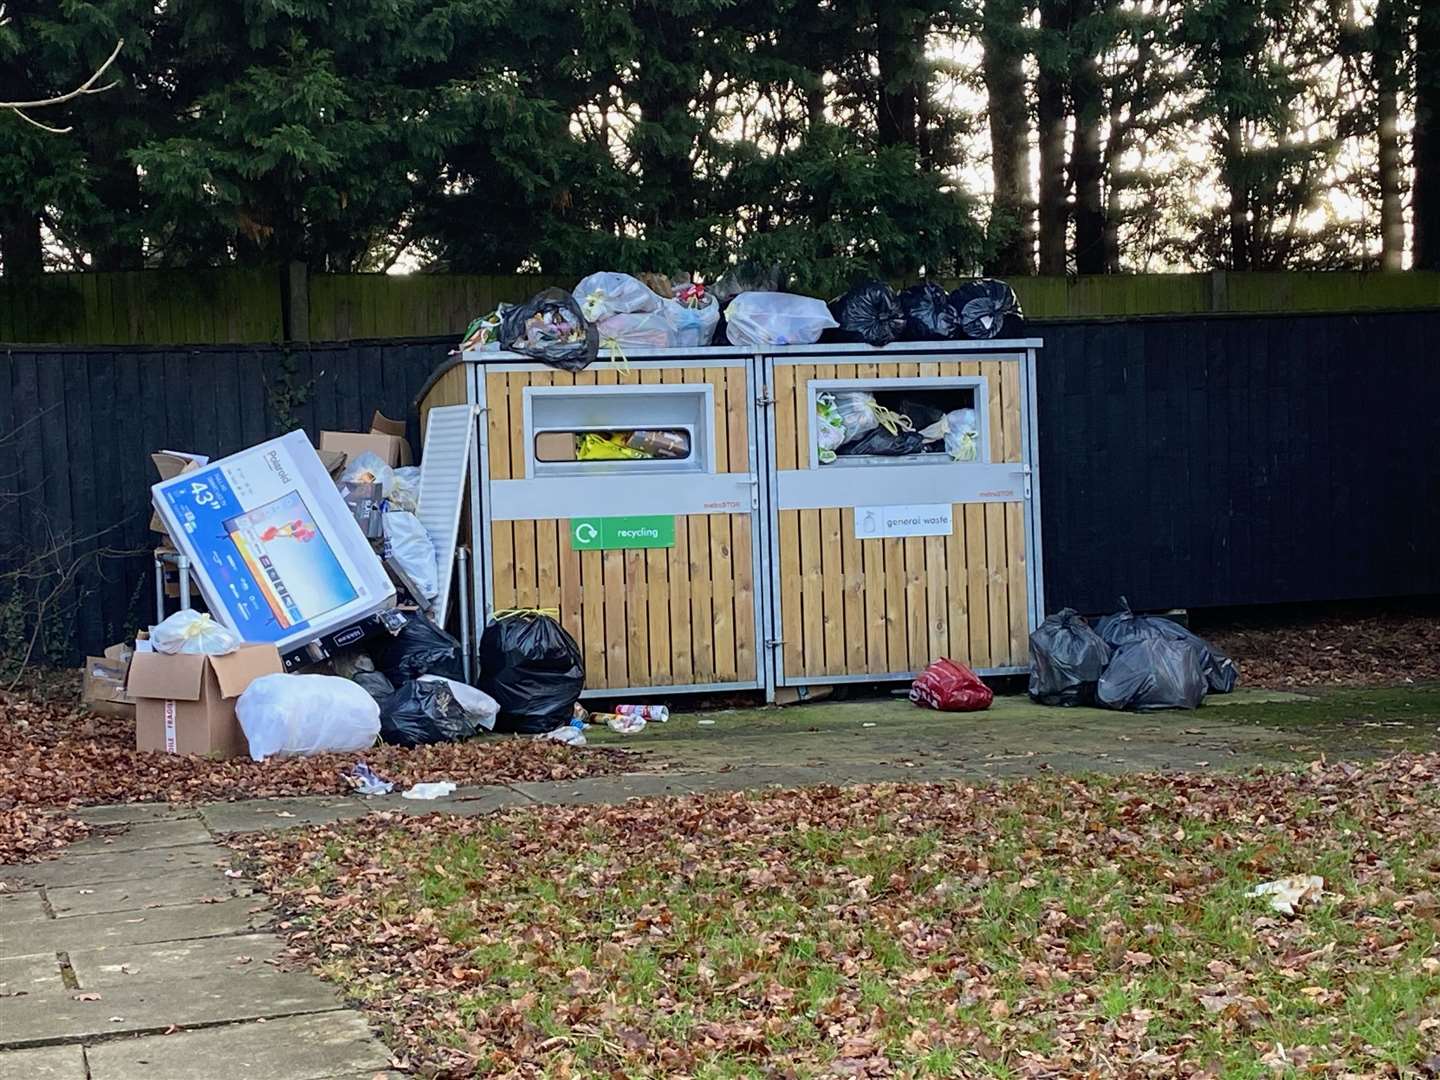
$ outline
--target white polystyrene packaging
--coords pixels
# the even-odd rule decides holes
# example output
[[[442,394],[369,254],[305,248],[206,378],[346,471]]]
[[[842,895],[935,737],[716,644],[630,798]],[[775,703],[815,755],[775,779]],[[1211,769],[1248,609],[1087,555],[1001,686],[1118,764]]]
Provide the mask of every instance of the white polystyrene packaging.
[[[245,734],[252,759],[259,761],[272,757],[303,756],[334,752],[354,752],[371,748],[380,734],[380,711],[377,702],[363,687],[343,677],[314,674],[269,674],[252,681],[236,702],[236,715]]]
[[[732,345],[743,347],[815,343],[824,331],[838,326],[824,301],[815,298],[776,292],[745,292],[735,297],[725,311],[727,338]]]

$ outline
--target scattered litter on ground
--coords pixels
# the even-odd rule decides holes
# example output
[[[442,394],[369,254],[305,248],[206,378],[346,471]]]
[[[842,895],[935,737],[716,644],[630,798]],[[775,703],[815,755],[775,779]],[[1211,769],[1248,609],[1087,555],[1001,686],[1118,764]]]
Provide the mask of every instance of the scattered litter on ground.
[[[345,779],[351,784],[352,788],[357,794],[369,796],[390,794],[393,790],[394,784],[381,778],[364,762],[358,762],[351,771],[345,775]]]
[[[416,783],[402,793],[403,798],[415,800],[433,800],[449,796],[457,789],[457,785],[449,781]]]
[[[1299,904],[1318,902],[1323,892],[1324,880],[1320,875],[1296,875],[1257,885],[1246,894],[1252,897],[1268,897],[1272,909],[1287,915],[1294,915]]]

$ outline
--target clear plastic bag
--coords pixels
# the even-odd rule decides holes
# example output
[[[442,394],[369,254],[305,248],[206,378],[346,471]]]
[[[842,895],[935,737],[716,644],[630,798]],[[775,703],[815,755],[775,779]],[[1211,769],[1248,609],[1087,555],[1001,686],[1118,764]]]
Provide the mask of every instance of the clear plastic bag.
[[[403,466],[392,469],[391,483],[382,489],[382,493],[391,506],[401,510],[413,512],[417,509],[420,477],[420,466]]]
[[[336,676],[313,674],[269,674],[252,681],[236,702],[236,715],[245,734],[252,759],[260,762],[268,758],[366,750],[375,743],[380,731],[380,709],[373,696],[355,682]]]
[[[815,298],[786,293],[758,292],[743,292],[732,300],[725,311],[727,338],[732,345],[747,347],[770,345],[807,344],[817,342],[824,331],[838,326],[825,302]]]
[[[675,330],[665,311],[658,310],[652,312],[638,313],[621,313],[605,316],[596,323],[600,347],[622,352],[633,349],[653,349],[674,348],[677,342]],[[661,298],[655,297],[659,303]]]
[[[574,297],[585,317],[596,324],[612,316],[620,314],[659,312],[663,300],[655,291],[633,276],[617,272],[597,272],[587,276],[578,283],[574,291]]]
[[[816,396],[816,442],[820,463],[834,462],[836,455],[835,451],[846,441],[844,422],[835,403],[835,396],[831,393],[823,393]]]
[[[173,614],[151,629],[149,639],[155,651],[165,654],[195,654],[224,655],[235,651],[242,642],[232,631],[218,623],[208,614],[186,609]]]
[[[395,483],[395,470],[376,454],[371,451],[364,451],[348,461],[339,478],[340,482],[365,484],[378,483],[382,485],[382,495],[389,496]]]
[[[946,414],[944,439],[946,452],[955,461],[974,462],[979,460],[978,427],[976,410],[969,408],[961,408]]]
[[[675,346],[684,348],[709,346],[713,340],[720,317],[720,308],[714,298],[700,293],[695,303],[686,303],[675,300],[662,300],[663,313],[671,326]],[[686,286],[676,292],[691,290],[688,295],[695,296],[695,286]]]
[[[384,514],[383,520],[387,558],[392,558],[422,595],[416,599],[432,600],[438,593],[438,571],[435,547],[424,526],[413,513],[397,510],[390,510]]]

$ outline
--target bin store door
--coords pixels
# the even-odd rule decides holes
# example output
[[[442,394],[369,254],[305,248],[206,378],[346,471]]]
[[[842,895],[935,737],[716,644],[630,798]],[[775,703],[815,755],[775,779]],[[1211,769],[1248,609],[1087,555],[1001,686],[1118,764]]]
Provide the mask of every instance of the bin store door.
[[[483,522],[486,532],[487,613],[514,607],[558,608],[561,622],[580,645],[585,660],[587,692],[761,687],[757,444],[751,358],[741,356],[698,360],[630,359],[627,372],[603,360],[576,374],[531,364],[486,364],[480,370],[486,414],[482,427]],[[541,457],[564,445],[570,428],[584,430],[667,428],[690,432],[695,457],[688,468],[656,462],[537,460],[536,439],[540,435]],[[624,518],[652,518],[654,547],[626,547]]]
[[[1015,352],[913,353],[878,360],[865,353],[767,357],[764,381],[773,400],[768,427],[776,466],[771,493],[771,624],[768,636],[778,685],[910,677],[943,655],[988,674],[1020,670],[1028,665],[1028,633],[1037,624],[1029,407],[1031,353],[1020,347]],[[822,465],[814,443],[816,395],[850,389],[876,393],[892,404],[906,398],[946,405],[973,402],[979,427],[974,461],[954,461],[945,453],[906,458],[847,458]]]

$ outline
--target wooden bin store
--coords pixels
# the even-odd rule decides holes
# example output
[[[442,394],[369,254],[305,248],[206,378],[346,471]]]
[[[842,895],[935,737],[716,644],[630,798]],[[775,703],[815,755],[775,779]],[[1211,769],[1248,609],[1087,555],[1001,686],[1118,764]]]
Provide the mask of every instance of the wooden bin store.
[[[1042,616],[1033,390],[1036,341],[782,346],[762,355],[730,347],[635,354],[619,365],[604,358],[573,375],[510,354],[471,352],[437,377],[421,397],[422,420],[435,405],[475,405],[478,417],[468,456],[474,470],[464,532],[478,551],[470,573],[472,642],[495,610],[519,607],[555,608],[585,657],[588,696],[756,689],[907,678],[944,654],[991,675],[1023,670],[1028,664],[1028,635]],[[974,408],[977,434],[966,461],[941,452],[902,458],[844,456],[824,463],[814,442],[817,396],[862,389],[889,406],[917,400],[941,409]],[[575,449],[641,429],[667,441],[667,459],[629,460]]]

